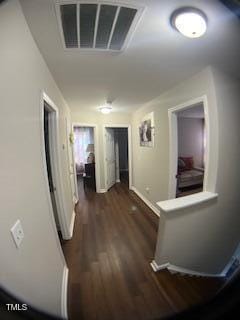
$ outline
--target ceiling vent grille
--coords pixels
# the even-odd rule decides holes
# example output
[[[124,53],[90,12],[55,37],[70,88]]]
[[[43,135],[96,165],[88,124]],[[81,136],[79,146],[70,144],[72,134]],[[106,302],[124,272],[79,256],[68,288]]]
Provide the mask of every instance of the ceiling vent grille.
[[[143,11],[143,8],[135,7],[128,7],[121,5],[111,4],[113,3],[106,4],[78,2],[79,3],[61,3],[57,4],[57,13],[63,44],[65,49],[79,49],[117,51],[121,51],[125,49],[129,42]]]

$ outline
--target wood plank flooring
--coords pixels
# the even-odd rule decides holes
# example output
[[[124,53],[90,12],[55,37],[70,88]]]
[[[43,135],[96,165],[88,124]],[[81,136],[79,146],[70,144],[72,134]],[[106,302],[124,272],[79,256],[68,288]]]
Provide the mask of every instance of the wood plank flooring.
[[[122,183],[116,184],[107,194],[97,194],[90,190],[85,193],[79,182],[79,202],[76,208],[76,218],[73,239],[63,243],[63,250],[69,269],[68,308],[70,320],[81,319],[87,320],[96,319],[106,320],[111,319],[140,319],[145,320],[165,317],[207,300],[222,286],[220,280],[182,276],[164,271],[154,273],[149,264],[153,258],[157,235],[158,219],[152,212],[133,192],[129,191],[126,184]]]

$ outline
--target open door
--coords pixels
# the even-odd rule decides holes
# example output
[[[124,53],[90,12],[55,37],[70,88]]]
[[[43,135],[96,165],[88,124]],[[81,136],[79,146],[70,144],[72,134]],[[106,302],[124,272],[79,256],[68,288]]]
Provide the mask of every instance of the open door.
[[[106,128],[105,139],[106,137],[106,181],[107,189],[110,189],[116,182],[116,161],[115,146],[114,133],[114,129],[110,128]]]

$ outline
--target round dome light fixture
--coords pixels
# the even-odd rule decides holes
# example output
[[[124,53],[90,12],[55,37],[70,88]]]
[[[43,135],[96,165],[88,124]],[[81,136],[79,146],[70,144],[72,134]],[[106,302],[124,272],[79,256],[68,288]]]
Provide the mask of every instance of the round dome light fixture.
[[[105,103],[107,104],[103,106],[98,109],[104,114],[108,114],[112,111],[112,107],[111,103]]]
[[[183,8],[178,9],[172,14],[171,19],[171,23],[174,28],[185,36],[191,38],[198,38],[204,35],[207,29],[207,18],[205,14],[200,10],[195,8],[185,7]]]

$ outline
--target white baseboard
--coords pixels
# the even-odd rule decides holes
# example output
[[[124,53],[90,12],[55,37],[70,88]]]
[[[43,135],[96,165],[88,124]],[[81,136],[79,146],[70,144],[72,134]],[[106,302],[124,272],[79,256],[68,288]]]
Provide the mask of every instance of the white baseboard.
[[[131,186],[130,190],[134,191],[137,195],[151,210],[159,217],[160,217],[160,212],[148,199],[144,196],[133,186]]]
[[[119,178],[118,180],[117,178],[116,183],[120,183],[121,182]]]
[[[168,268],[169,264],[170,263],[163,264],[159,266],[155,261],[154,259],[150,264],[154,272],[155,272]]]
[[[107,189],[100,189],[96,192],[99,193],[106,193],[107,191]]]
[[[179,273],[185,275],[203,277],[222,277],[226,276],[222,273],[218,274],[212,274],[200,272],[188,269],[183,268],[173,265],[169,263],[161,264],[163,265],[158,265],[154,259],[150,264],[152,268],[154,271],[155,272],[165,269],[167,269],[172,273]]]
[[[222,273],[225,277],[231,267],[234,261],[234,257],[231,257],[231,258],[228,264],[227,264],[222,272]]]
[[[61,315],[63,319],[68,319],[67,302],[68,283],[68,277],[69,271],[67,267],[65,265],[64,267],[62,280],[62,284],[61,301]]]

